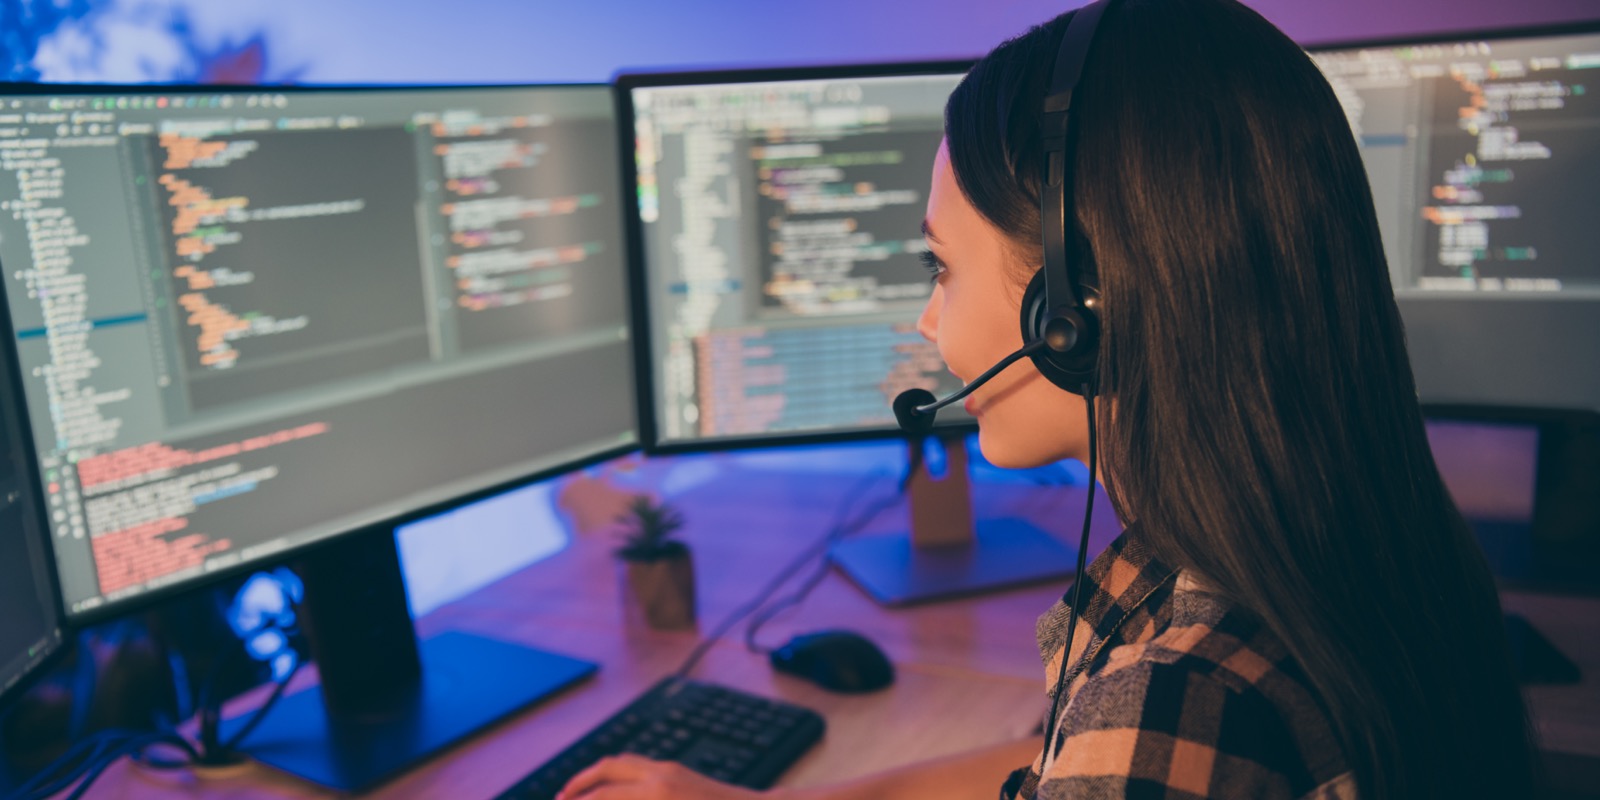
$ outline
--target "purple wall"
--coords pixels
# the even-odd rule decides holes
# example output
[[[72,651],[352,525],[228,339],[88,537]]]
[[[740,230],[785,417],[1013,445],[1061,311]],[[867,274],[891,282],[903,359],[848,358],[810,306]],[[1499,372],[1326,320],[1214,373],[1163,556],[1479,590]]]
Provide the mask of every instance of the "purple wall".
[[[103,80],[131,82],[222,77],[313,82],[516,82],[604,80],[622,68],[810,63],[955,58],[976,56],[1009,36],[1081,2],[1077,0],[745,0],[678,0],[674,2],[545,2],[513,0],[89,0],[87,13],[35,23],[36,54],[9,52],[13,63],[32,64],[45,80]],[[1302,43],[1545,24],[1600,18],[1595,0],[1352,0],[1256,0],[1254,7]]]

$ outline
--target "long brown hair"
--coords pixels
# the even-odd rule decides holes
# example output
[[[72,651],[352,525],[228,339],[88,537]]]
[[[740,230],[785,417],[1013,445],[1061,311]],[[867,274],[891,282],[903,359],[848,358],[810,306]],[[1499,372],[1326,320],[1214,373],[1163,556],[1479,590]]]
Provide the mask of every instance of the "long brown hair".
[[[1112,501],[1160,559],[1195,571],[1262,620],[1285,643],[1325,707],[1364,798],[1527,796],[1536,773],[1531,730],[1512,672],[1497,594],[1482,554],[1445,490],[1428,447],[1366,176],[1349,125],[1326,81],[1299,47],[1254,12],[1231,0],[1126,0],[1107,9],[1075,100],[1077,224],[1092,252],[1102,300],[1101,394],[1108,402],[1100,452]],[[1001,46],[976,65],[946,105],[946,136],[956,180],[974,206],[1038,264],[1039,112],[1068,13]]]

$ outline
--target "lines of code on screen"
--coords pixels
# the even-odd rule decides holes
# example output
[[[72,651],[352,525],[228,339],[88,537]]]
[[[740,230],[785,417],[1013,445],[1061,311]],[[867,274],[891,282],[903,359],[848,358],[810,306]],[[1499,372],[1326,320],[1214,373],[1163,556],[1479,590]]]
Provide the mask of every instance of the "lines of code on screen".
[[[417,178],[411,134],[399,127],[365,130],[314,130],[198,137],[171,130],[149,141],[157,168],[157,197],[168,245],[172,295],[183,318],[180,329],[192,403],[199,408],[238,403],[263,391],[312,386],[334,377],[373,372],[429,358],[429,344],[415,205]]]
[[[943,104],[959,75],[651,87],[634,90],[640,216],[644,229],[658,427],[664,441],[881,430],[892,427],[891,399],[905,388],[949,389],[952,384],[933,345],[916,333],[915,322],[932,289],[918,256],[927,248],[920,235],[932,165],[941,138]]]
[[[1428,246],[1435,256],[1420,280],[1422,287],[1559,291],[1564,287],[1600,288],[1600,271],[1594,268],[1593,244],[1585,234],[1600,207],[1600,83],[1591,87],[1593,70],[1569,70],[1563,58],[1550,56],[1525,60],[1463,59],[1433,85],[1432,138],[1429,149],[1430,203],[1423,207]]]
[[[0,212],[0,260],[46,496],[62,593],[74,614],[272,556],[324,537],[379,523],[637,441],[614,115],[605,87],[198,94],[0,97]]]
[[[1600,289],[1600,272],[1594,264],[1594,218],[1600,211],[1600,84],[1593,79],[1600,67],[1600,36],[1589,34],[1404,45],[1318,52],[1314,56],[1345,108],[1364,158],[1397,292],[1557,293],[1574,291],[1591,295]]]

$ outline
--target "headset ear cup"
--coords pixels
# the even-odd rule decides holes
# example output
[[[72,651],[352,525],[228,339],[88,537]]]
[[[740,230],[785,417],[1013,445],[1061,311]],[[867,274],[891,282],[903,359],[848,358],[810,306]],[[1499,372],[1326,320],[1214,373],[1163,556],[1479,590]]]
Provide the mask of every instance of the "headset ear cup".
[[[1084,386],[1096,382],[1099,348],[1098,292],[1094,286],[1082,285],[1080,289],[1087,305],[1064,315],[1076,333],[1074,345],[1067,352],[1058,352],[1047,347],[1036,350],[1030,357],[1037,369],[1056,386],[1075,394],[1081,394]],[[1021,308],[1021,332],[1024,343],[1044,338],[1051,317],[1048,313],[1042,269],[1035,274],[1025,291]]]
[[[1043,338],[1046,320],[1045,311],[1046,302],[1043,271],[1039,270],[1035,272],[1025,290],[1021,308],[1022,335],[1024,343]]]

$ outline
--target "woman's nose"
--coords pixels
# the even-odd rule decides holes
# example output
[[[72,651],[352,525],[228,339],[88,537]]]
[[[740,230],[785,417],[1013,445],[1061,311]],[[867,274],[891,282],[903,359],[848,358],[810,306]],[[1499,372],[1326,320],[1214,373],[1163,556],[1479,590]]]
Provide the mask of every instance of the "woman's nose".
[[[942,288],[936,284],[917,322],[917,330],[924,338],[931,342],[936,340],[939,316],[939,307],[942,302]]]

